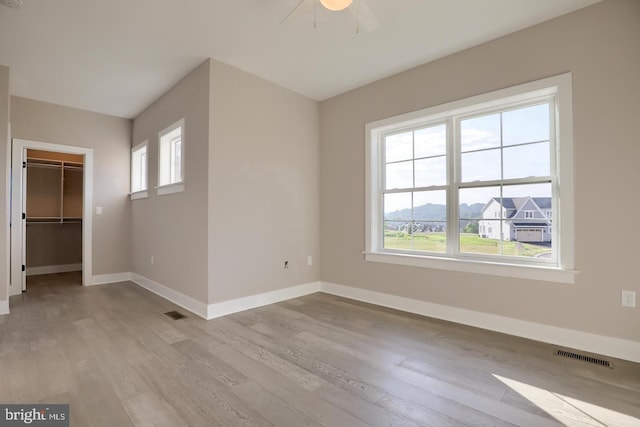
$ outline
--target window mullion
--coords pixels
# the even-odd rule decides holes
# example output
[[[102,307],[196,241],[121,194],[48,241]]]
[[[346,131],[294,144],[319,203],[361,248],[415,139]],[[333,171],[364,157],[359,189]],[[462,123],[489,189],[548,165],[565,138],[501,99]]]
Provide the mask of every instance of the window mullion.
[[[452,117],[447,122],[447,145],[446,149],[447,155],[447,182],[448,186],[447,193],[447,223],[446,227],[447,245],[447,253],[450,255],[455,255],[459,253],[459,232],[458,219],[459,203],[458,184],[461,176],[460,169],[460,153],[459,134],[458,130],[459,122]]]

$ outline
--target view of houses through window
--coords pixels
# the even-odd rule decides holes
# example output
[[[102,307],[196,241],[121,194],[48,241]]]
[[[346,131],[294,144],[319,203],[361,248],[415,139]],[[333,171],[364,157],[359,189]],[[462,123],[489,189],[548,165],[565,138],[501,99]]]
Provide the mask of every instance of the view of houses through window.
[[[468,115],[398,131],[393,130],[383,135],[383,177],[382,200],[384,212],[383,249],[437,253],[478,254],[505,256],[532,257],[543,259],[553,257],[552,220],[554,207],[552,189],[553,176],[552,157],[553,102],[550,98]],[[454,201],[456,208],[449,206]]]

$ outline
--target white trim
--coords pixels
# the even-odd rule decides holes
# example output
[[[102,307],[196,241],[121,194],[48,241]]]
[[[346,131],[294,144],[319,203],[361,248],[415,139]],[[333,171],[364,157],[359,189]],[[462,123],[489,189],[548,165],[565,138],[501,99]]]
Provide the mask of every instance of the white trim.
[[[385,307],[471,326],[539,341],[640,363],[640,342],[605,336],[521,320],[493,314],[485,313],[392,295],[373,291],[326,282],[321,282],[321,288],[322,292]]]
[[[512,264],[496,262],[432,256],[424,256],[409,254],[385,252],[364,253],[366,261],[436,269],[456,271],[497,276],[570,284],[575,283],[575,276],[580,272],[573,270],[565,270],[550,266],[536,265]]]
[[[93,275],[90,285],[92,286],[96,285],[100,285],[114,283],[118,283],[127,281],[131,281],[131,273],[127,272],[121,273],[116,273],[97,275]]]
[[[560,75],[455,101],[365,124],[365,231],[365,260],[421,267],[473,272],[518,278],[529,277],[530,272],[534,272],[534,279],[565,283],[574,283],[574,206],[572,108],[572,87],[571,72]],[[399,255],[382,247],[383,197],[379,194],[382,183],[381,158],[383,157],[381,139],[384,133],[398,129],[410,129],[416,126],[441,123],[445,119],[467,114],[478,109],[503,108],[508,104],[513,106],[552,96],[555,100],[555,115],[562,114],[562,123],[552,118],[549,123],[557,128],[552,137],[552,171],[557,167],[557,180],[552,182],[553,195],[559,206],[553,210],[553,239],[557,244],[556,259],[550,260],[541,258],[517,259],[513,257],[473,256],[458,253],[456,247],[449,247],[449,253],[442,257],[425,253],[416,254],[406,253]],[[457,217],[456,211],[458,203],[450,190],[448,203],[453,207],[449,209],[448,224],[454,224]],[[451,178],[456,171],[449,159],[449,185],[460,182]],[[448,226],[447,237],[455,245],[458,240],[452,238],[456,228]],[[452,135],[448,134],[447,143],[450,151]],[[542,267],[535,270],[528,268],[532,263]],[[452,126],[452,133],[456,133],[456,126]],[[448,159],[456,157],[449,152]],[[507,180],[514,183],[521,180]],[[492,272],[493,265],[498,267]],[[514,268],[521,265],[522,269]]]
[[[11,223],[15,232],[11,233],[11,254],[12,258],[11,269],[12,282],[19,283],[22,277],[21,267],[22,263],[22,227],[17,224],[22,224],[22,203],[23,191],[22,170],[23,154],[26,149],[34,149],[80,155],[84,156],[83,175],[83,203],[82,256],[83,261],[82,276],[82,283],[86,286],[92,284],[92,243],[93,193],[93,149],[84,147],[57,144],[14,138],[12,144],[12,160],[11,164],[12,174],[12,180]],[[16,295],[22,292],[21,286],[11,284],[9,289],[10,295]]]
[[[184,183],[185,177],[185,127],[185,118],[181,118],[181,119],[162,130],[158,134],[158,164],[157,177],[158,189],[176,184]],[[174,130],[180,128],[181,130],[180,134],[181,142],[180,146],[181,148],[181,181],[171,182],[164,184],[161,183],[161,175],[163,166],[162,163],[162,138]],[[169,194],[173,192],[184,191],[184,187],[181,188],[183,189],[164,193],[161,194]],[[160,190],[157,195],[161,195]],[[166,161],[170,162],[170,158]]]
[[[6,254],[5,261],[5,271],[3,276],[6,289],[6,295],[7,299],[6,304],[6,312],[3,313],[2,308],[2,302],[0,302],[0,314],[8,314],[9,310],[8,299],[11,294],[11,229],[10,225],[12,220],[12,212],[10,211],[11,203],[11,185],[12,181],[11,177],[12,171],[11,169],[12,155],[11,123],[9,121],[6,145],[6,160],[5,165],[6,169],[5,176],[5,210],[8,214],[4,228],[6,235],[5,242],[4,242]]]
[[[165,185],[156,187],[157,193],[157,195],[164,195],[176,193],[181,192],[183,192],[185,189],[184,181],[180,182]]]
[[[130,178],[131,200],[134,200],[134,195],[142,192],[146,192],[149,186],[148,183],[149,179],[148,156],[149,158],[148,139],[131,148],[131,154],[130,165],[131,163]],[[134,162],[134,154],[142,148],[145,148],[145,172],[146,176],[144,177],[145,187],[135,191],[133,191],[133,182],[134,168],[137,166]],[[135,198],[140,198],[139,196]]]
[[[8,299],[6,300],[0,300],[0,315],[10,314],[9,305],[9,301]]]
[[[130,200],[136,200],[141,199],[148,198],[148,191],[146,190],[143,190],[132,193],[130,193]]]
[[[207,320],[207,304],[203,303],[189,296],[183,294],[157,282],[135,273],[131,273],[131,281],[159,296]]]
[[[31,267],[27,267],[26,271],[26,275],[29,276],[38,275],[60,273],[78,271],[82,271],[82,263],[75,263],[77,264],[55,265],[45,266]]]
[[[315,293],[321,291],[321,282],[312,282],[291,287],[263,293],[221,302],[208,305],[207,316],[208,320],[246,310],[271,304]]]

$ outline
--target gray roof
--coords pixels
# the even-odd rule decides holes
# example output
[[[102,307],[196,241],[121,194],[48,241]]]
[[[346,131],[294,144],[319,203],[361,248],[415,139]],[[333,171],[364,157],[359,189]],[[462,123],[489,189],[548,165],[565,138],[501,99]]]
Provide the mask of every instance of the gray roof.
[[[552,204],[551,197],[527,197],[508,197],[502,198],[502,206],[508,210],[513,210],[509,214],[507,218],[510,218],[516,214],[526,202],[530,199],[541,209],[552,209]],[[483,209],[483,212],[488,206],[492,200],[500,204],[500,197],[494,197],[487,203]]]

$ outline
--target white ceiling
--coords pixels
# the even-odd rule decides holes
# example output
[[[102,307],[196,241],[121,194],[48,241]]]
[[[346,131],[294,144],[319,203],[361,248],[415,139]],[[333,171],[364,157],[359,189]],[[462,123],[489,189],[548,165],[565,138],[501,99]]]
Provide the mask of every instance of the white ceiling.
[[[205,59],[211,57],[242,69],[316,100],[322,100],[396,73],[595,3],[600,0],[354,0],[354,6],[363,1],[378,19],[377,29],[373,29],[366,13],[359,13],[364,27],[356,34],[354,16],[348,11],[330,12],[317,5],[317,27],[313,26],[313,0],[308,0],[280,26],[281,21],[297,4],[298,0],[25,0],[22,9],[0,8],[0,64],[10,66],[11,94],[127,118],[134,117]]]

